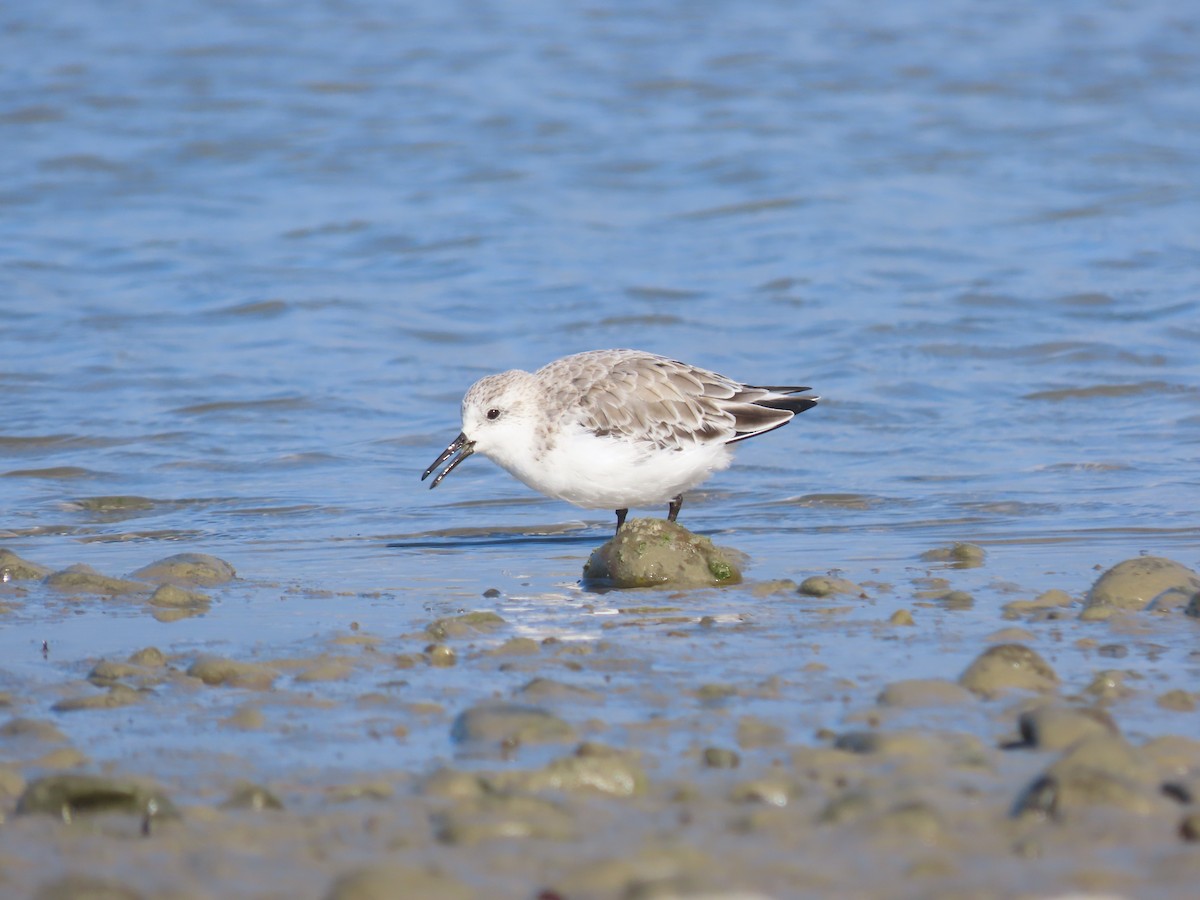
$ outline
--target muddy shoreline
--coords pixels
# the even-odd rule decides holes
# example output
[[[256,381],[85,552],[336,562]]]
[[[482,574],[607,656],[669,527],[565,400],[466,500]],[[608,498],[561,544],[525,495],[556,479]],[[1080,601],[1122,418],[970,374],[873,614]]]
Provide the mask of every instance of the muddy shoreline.
[[[529,634],[515,600],[492,590],[472,609],[430,618],[399,634],[354,625],[314,635],[305,654],[261,636],[220,651],[170,639],[191,618],[221,616],[223,596],[247,584],[223,559],[177,554],[117,578],[80,565],[56,572],[11,553],[0,556],[4,615],[20,617],[38,606],[112,604],[162,623],[164,640],[117,658],[67,660],[41,685],[5,676],[0,727],[0,885],[13,896],[68,897],[705,897],[1047,897],[1073,892],[1130,897],[1185,896],[1200,879],[1200,764],[1195,685],[1200,579],[1180,562],[1133,557],[1073,591],[963,591],[960,576],[989,565],[983,549],[963,544],[933,548],[896,583],[841,572],[710,589],[617,591],[580,597],[568,629]],[[298,741],[308,766],[274,762],[261,741]],[[1185,659],[1190,686],[1174,684],[1155,666],[1173,652]],[[884,661],[876,671],[835,650],[845,641]],[[130,731],[132,752],[114,755],[98,733]],[[955,615],[965,611],[991,630],[955,633]],[[954,645],[943,673],[929,657]],[[159,738],[164,729],[189,730],[186,741]],[[368,764],[354,762],[362,746],[373,748]]]

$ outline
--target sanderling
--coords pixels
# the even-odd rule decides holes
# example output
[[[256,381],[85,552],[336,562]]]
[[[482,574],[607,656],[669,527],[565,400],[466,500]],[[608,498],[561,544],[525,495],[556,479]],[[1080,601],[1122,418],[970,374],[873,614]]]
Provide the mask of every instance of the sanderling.
[[[733,443],[777,429],[819,402],[816,396],[796,396],[808,386],[750,386],[699,367],[637,350],[597,350],[561,358],[532,373],[516,369],[483,378],[470,387],[462,402],[462,431],[422,475],[422,481],[447,459],[451,460],[430,483],[432,489],[471,454],[482,453],[534,490],[588,509],[615,509],[619,531],[630,508],[668,503],[668,520],[675,521],[685,492],[731,464]]]

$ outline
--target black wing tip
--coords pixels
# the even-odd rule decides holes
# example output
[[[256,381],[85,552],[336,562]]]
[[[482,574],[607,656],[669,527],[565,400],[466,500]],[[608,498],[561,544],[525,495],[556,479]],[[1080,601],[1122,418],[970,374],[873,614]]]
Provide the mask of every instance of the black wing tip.
[[[818,405],[820,397],[814,396],[807,397],[785,397],[757,400],[757,405],[773,409],[785,410],[797,415]],[[808,390],[810,388],[798,388],[797,391]]]

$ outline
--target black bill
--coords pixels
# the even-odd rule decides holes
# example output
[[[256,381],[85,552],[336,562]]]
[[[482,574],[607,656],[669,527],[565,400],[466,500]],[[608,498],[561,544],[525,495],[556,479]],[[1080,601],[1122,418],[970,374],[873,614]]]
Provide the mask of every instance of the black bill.
[[[460,433],[426,470],[421,477],[422,482],[445,461],[453,457],[450,462],[433,480],[430,485],[431,489],[436,487],[445,477],[474,452],[474,442],[467,439],[464,433]]]

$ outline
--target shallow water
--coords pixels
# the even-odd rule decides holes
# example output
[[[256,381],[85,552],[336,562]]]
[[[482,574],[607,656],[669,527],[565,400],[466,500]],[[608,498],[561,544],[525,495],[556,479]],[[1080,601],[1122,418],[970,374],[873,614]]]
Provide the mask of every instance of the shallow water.
[[[748,555],[753,581],[839,571],[855,581],[890,583],[819,640],[831,680],[854,673],[866,695],[895,675],[955,677],[997,627],[1000,604],[1056,587],[1081,597],[1100,568],[1146,551],[1200,566],[1200,258],[1195,229],[1200,171],[1200,14],[1173,3],[702,4],[576,9],[552,3],[407,5],[353,2],[16,5],[0,12],[5,51],[0,86],[0,539],[23,556],[56,569],[79,561],[119,575],[181,550],[227,558],[242,576],[206,615],[160,624],[139,603],[73,602],[36,590],[2,618],[0,687],[23,698],[22,715],[45,715],[65,680],[145,646],[271,659],[320,653],[353,623],[398,645],[434,618],[475,607],[500,611],[514,634],[592,642],[618,633],[640,679],[790,678],[807,661],[804,614],[741,589],[687,596],[590,594],[577,584],[584,559],[611,532],[611,516],[540,498],[479,457],[431,493],[417,477],[458,430],[458,399],[477,377],[595,347],[638,346],[752,381],[811,384],[824,400],[785,430],[739,446],[737,462],[685,501],[682,523]],[[115,732],[97,713],[57,717],[97,763],[131,759],[160,774],[197,732],[259,770],[418,769],[456,753],[445,730],[413,730],[406,744],[361,743],[365,712],[344,702],[383,675],[309,687],[316,711],[290,710],[288,732],[221,732],[213,723],[240,701],[162,689],[149,716]],[[934,573],[976,597],[969,610],[926,609],[919,640],[881,641],[877,622],[912,602],[924,549],[969,540],[989,550],[984,569]],[[748,624],[712,646],[667,638],[658,627],[615,628],[622,606],[663,606]],[[1155,690],[1195,686],[1195,622],[1145,638]],[[472,670],[448,671],[436,687],[448,710],[521,683],[520,671],[481,686]],[[839,726],[843,702],[819,703],[819,684],[790,708],[789,740]],[[1121,719],[1129,731],[1200,734],[1196,722],[1136,708]],[[652,702],[634,695],[591,712],[617,729],[654,714]],[[1100,662],[1065,648],[1052,660],[1066,682],[1085,683]],[[1038,636],[1043,653],[1088,634],[1065,628]]]

